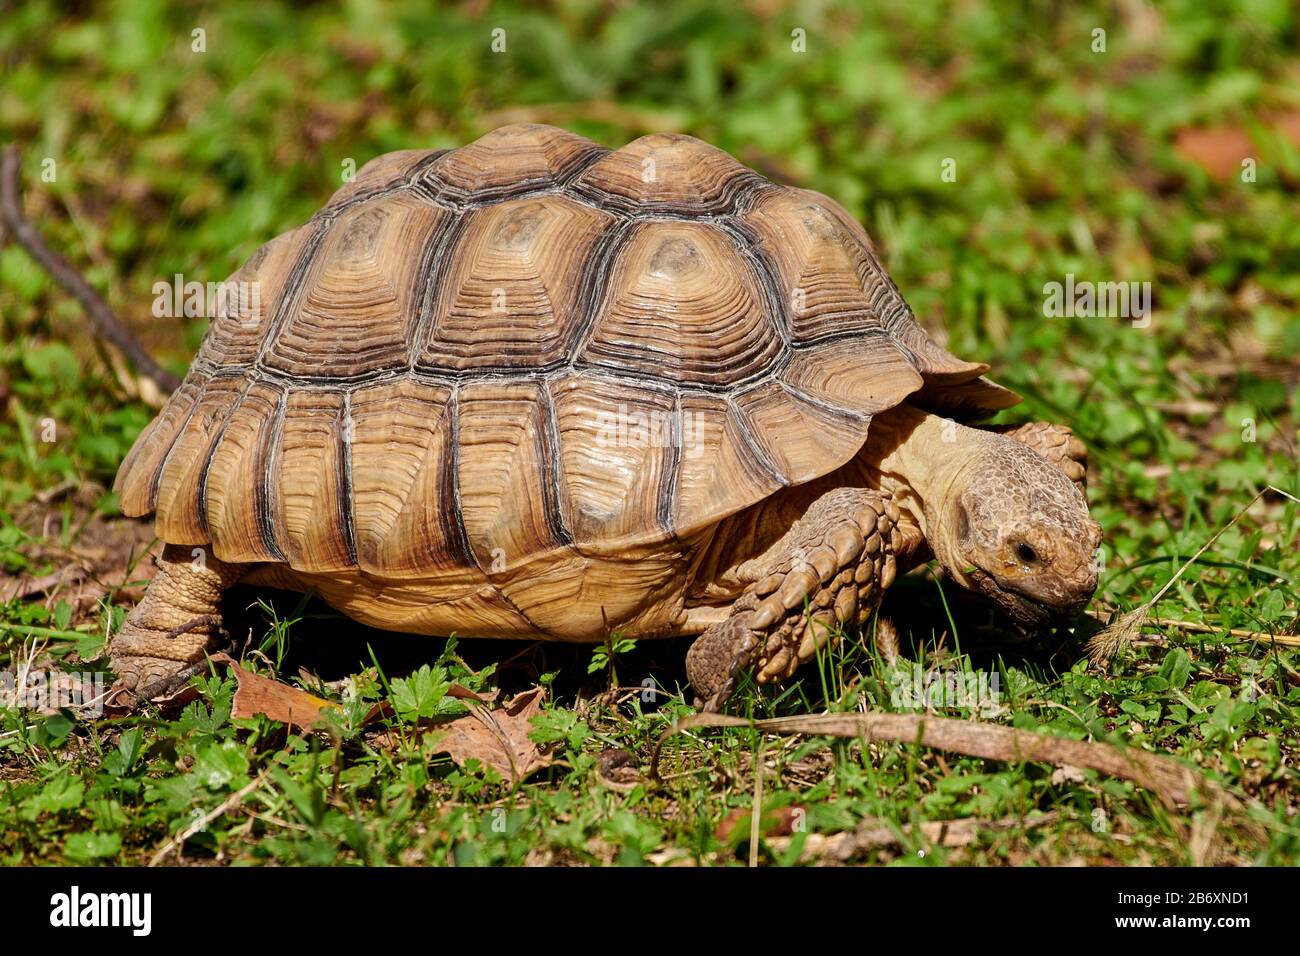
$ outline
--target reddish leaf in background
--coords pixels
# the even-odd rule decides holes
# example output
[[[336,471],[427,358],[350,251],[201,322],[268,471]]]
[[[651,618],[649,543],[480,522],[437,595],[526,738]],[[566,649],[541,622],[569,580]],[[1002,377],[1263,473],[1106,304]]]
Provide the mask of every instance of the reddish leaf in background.
[[[764,812],[760,821],[761,831],[764,836],[787,836],[794,832],[801,810],[794,807],[775,807]],[[742,825],[741,833],[748,834],[751,823],[752,813],[750,807],[739,807],[732,810],[719,824],[715,832],[716,839],[724,843],[729,843]]]
[[[1175,139],[1175,149],[1181,158],[1200,167],[1212,178],[1219,181],[1226,181],[1240,174],[1242,161],[1247,158],[1258,158],[1260,150],[1243,125],[1221,125],[1201,128],[1186,128],[1178,132]],[[1300,148],[1300,112],[1280,115],[1261,120],[1262,124]]]

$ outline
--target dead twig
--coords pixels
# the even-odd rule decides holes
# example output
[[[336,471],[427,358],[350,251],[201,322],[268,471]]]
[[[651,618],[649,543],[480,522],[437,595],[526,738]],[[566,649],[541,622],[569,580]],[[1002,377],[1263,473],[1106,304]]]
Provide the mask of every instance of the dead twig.
[[[1006,762],[1038,762],[1087,768],[1132,781],[1153,792],[1168,808],[1192,803],[1193,794],[1223,800],[1231,809],[1240,807],[1239,801],[1220,786],[1169,757],[1109,743],[1069,739],[973,721],[916,714],[868,713],[795,716],[753,721],[721,714],[703,713],[681,718],[661,737],[652,759],[651,776],[657,779],[659,757],[665,739],[679,731],[696,727],[749,727],[766,733],[785,734],[795,733],[914,744],[965,755]]]
[[[17,147],[11,144],[0,154],[0,219],[7,228],[9,235],[71,295],[79,302],[89,317],[97,335],[119,351],[147,378],[165,393],[173,392],[180,382],[178,378],[158,365],[145,351],[126,325],[81,274],[65,259],[51,248],[26,218],[22,210],[20,180],[20,159]]]
[[[1243,640],[1256,641],[1267,643],[1275,643],[1283,646],[1300,647],[1300,636],[1294,635],[1278,634],[1241,628],[1229,628],[1225,626],[1178,620],[1158,619],[1144,622],[1144,626],[1170,628],[1187,632],[1225,635]],[[1086,612],[1093,617],[1100,619],[1102,615]]]
[[[1233,637],[1252,641],[1271,642],[1286,646],[1300,647],[1300,636],[1271,633],[1240,628],[1227,628],[1195,622],[1176,620],[1160,620],[1152,623],[1162,627],[1170,627],[1184,631],[1200,633],[1225,633]]]
[[[157,851],[148,863],[149,867],[159,866],[171,853],[179,850],[186,840],[207,828],[212,822],[240,805],[245,798],[265,782],[270,772],[269,768],[264,770],[248,784],[233,794],[212,810],[208,812],[183,829]]]

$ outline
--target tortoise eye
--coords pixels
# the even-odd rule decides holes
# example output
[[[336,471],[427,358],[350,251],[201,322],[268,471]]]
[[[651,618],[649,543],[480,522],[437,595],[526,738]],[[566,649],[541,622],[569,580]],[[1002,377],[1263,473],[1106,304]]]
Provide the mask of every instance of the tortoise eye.
[[[1037,552],[1028,544],[1024,542],[1019,542],[1015,548],[1017,556],[1024,564],[1032,564],[1037,563],[1038,559]]]

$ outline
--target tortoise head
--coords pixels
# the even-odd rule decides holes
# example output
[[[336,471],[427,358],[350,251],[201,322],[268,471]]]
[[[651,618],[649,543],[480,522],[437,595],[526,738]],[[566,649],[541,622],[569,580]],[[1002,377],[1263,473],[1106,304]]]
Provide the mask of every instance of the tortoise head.
[[[936,556],[959,584],[994,601],[1023,632],[1037,630],[1077,614],[1089,603],[1098,583],[1094,554],[1101,540],[1101,527],[1091,518],[1084,495],[1057,467],[1028,447],[997,434],[964,429],[966,440],[954,451],[940,494],[931,496],[925,503],[927,536]]]

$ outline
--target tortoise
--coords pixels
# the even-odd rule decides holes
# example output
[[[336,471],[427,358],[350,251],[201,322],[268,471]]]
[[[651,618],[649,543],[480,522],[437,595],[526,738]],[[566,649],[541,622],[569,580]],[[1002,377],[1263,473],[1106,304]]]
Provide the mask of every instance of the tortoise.
[[[403,150],[372,159],[305,224],[263,245],[221,288],[256,292],[224,297],[185,379],[127,454],[114,483],[126,516],[153,516],[163,545],[156,576],[109,646],[115,698],[134,704],[178,690],[222,637],[220,597],[236,581],[313,593],[349,617],[381,629],[422,634],[603,642],[614,630],[633,638],[696,635],[685,664],[698,706],[718,709],[747,672],[760,684],[787,680],[845,627],[867,623],[896,576],[936,557],[954,582],[993,601],[1020,630],[1031,634],[1081,611],[1095,591],[1099,530],[1085,500],[1086,451],[1069,429],[1040,422],[1010,430],[974,425],[1020,399],[985,376],[989,365],[961,360],[927,336],[884,269],[863,227],[826,195],[772,183],[719,149],[685,135],[650,134],[612,151],[561,128],[512,124],[455,150]]]

